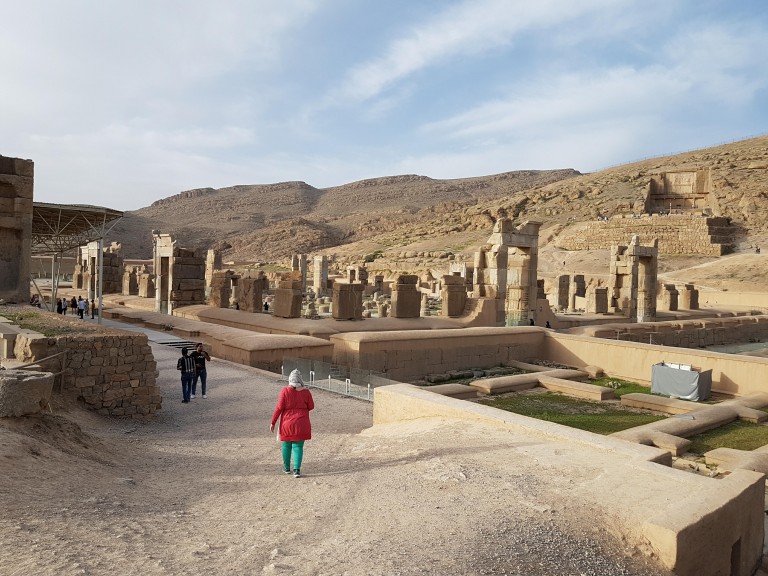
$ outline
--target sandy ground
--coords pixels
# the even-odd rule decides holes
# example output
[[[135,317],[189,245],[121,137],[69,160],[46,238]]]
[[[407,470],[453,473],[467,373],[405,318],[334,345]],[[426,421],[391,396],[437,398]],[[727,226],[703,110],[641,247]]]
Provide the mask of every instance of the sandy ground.
[[[590,510],[568,495],[569,478],[545,460],[533,457],[507,436],[450,422],[429,420],[403,426],[372,428],[372,404],[315,390],[314,439],[306,444],[303,479],[282,474],[278,443],[267,427],[281,384],[275,375],[214,359],[209,368],[209,398],[182,405],[173,348],[152,345],[160,367],[164,398],[162,414],[148,422],[103,418],[74,406],[55,405],[53,415],[0,420],[0,571],[1,575],[118,574],[215,574],[380,575],[399,574],[640,575],[663,574],[649,566],[646,556],[620,540],[605,510]],[[588,472],[586,468],[569,472],[577,477]]]

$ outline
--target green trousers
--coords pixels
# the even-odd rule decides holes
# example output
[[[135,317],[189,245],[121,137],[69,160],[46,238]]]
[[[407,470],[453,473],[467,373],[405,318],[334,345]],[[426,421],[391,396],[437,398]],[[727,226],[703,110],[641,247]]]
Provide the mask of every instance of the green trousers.
[[[283,469],[287,471],[292,470],[300,470],[303,457],[303,452],[304,440],[300,441],[283,441],[282,444]],[[293,454],[293,461],[294,465],[291,469],[291,454]]]

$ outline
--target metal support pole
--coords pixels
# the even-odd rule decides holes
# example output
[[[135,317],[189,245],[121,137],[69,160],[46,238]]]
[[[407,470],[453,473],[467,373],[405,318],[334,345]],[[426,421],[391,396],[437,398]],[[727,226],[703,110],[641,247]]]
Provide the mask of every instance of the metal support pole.
[[[102,324],[102,307],[103,285],[103,276],[104,272],[103,267],[103,236],[98,241],[98,254],[97,258],[98,264],[98,286],[97,290],[98,294],[98,324]]]

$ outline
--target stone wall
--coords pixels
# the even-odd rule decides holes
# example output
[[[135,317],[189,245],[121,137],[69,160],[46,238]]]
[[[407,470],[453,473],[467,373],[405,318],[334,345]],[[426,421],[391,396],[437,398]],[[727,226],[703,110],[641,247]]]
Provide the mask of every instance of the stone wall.
[[[573,231],[563,233],[556,242],[557,247],[567,250],[586,250],[609,249],[614,245],[624,245],[634,235],[639,235],[641,244],[651,244],[655,238],[659,240],[659,254],[696,254],[712,256],[722,256],[734,243],[734,231],[726,218],[683,215],[662,216],[658,215],[644,215],[638,218],[622,217],[615,217],[605,221],[593,221],[580,226],[574,227]]]
[[[32,228],[34,164],[31,160],[25,160],[0,156],[0,298],[9,302],[28,302],[30,297],[31,232]]]
[[[157,366],[146,335],[109,330],[50,338],[37,334],[17,334],[14,352],[17,360],[28,362],[45,358],[63,351],[67,352],[61,389],[62,393],[82,401],[90,408],[103,415],[140,417],[152,415],[161,408],[162,398],[156,382]],[[60,358],[55,358],[42,363],[40,367],[51,372],[60,372]]]
[[[334,363],[377,372],[386,372],[389,378],[406,382],[421,378],[428,374],[440,373],[477,368],[482,369],[498,366],[513,360],[524,360],[537,357],[541,343],[543,330],[535,327],[486,328],[444,329],[416,331],[363,332],[332,335],[330,339],[334,346]]]
[[[768,340],[768,316],[741,316],[739,317],[681,320],[636,324],[604,324],[573,329],[574,333],[601,338],[684,348],[703,348],[712,346],[736,344]]]

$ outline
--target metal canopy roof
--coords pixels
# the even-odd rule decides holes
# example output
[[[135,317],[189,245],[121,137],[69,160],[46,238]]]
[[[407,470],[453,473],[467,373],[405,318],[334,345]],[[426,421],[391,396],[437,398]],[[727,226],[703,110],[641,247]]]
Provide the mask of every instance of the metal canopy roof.
[[[60,254],[104,237],[108,231],[107,224],[111,223],[109,229],[123,216],[123,212],[103,207],[87,205],[68,205],[33,202],[32,237],[32,254]]]

